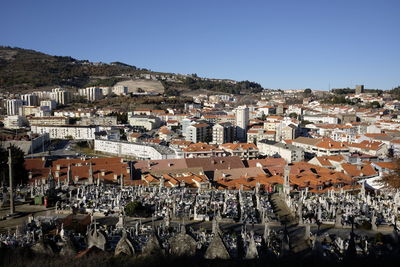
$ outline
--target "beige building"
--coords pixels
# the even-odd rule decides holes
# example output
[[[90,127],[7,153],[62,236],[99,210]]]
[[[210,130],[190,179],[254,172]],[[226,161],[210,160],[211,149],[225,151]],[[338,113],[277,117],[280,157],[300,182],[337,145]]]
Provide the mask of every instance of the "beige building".
[[[161,123],[161,121],[158,117],[152,116],[140,115],[137,115],[129,117],[129,124],[132,126],[140,128],[143,128],[148,131],[155,129],[160,127]]]
[[[215,144],[232,143],[235,139],[235,127],[230,123],[217,123],[219,124],[215,124],[212,128],[212,143]]]
[[[66,117],[28,117],[29,124],[32,125],[65,125],[69,123],[69,119]]]
[[[188,141],[190,141],[194,143],[204,142],[209,141],[209,124],[203,123],[196,123],[198,124],[194,124],[187,127],[186,132],[185,140]]]

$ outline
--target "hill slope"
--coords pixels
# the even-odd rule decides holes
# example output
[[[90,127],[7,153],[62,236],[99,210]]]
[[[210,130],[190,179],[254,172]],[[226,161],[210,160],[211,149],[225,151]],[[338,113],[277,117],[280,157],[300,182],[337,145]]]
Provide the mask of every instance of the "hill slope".
[[[28,90],[40,87],[49,87],[60,86],[81,88],[88,86],[112,86],[118,83],[130,85],[129,91],[136,91],[140,88],[146,91],[152,91],[161,93],[165,91],[166,95],[180,95],[181,93],[203,89],[212,92],[220,92],[237,94],[241,92],[250,93],[258,92],[263,89],[258,83],[246,81],[238,82],[226,80],[201,78],[196,75],[189,76],[167,73],[161,73],[139,68],[119,62],[114,62],[109,64],[101,63],[93,63],[86,60],[77,60],[71,57],[53,56],[32,50],[10,47],[0,46],[0,89],[13,90]],[[139,77],[142,74],[161,74],[169,77],[168,81],[164,81],[150,80],[146,81],[134,79],[133,81],[130,77]]]
[[[82,87],[87,85],[91,82],[91,76],[103,76],[108,77],[120,75],[123,73],[133,73],[141,71],[135,67],[124,64],[96,64],[86,61],[82,61],[69,57],[53,56],[31,50],[0,46],[0,88],[10,89],[13,88],[29,89],[44,86],[63,86]]]

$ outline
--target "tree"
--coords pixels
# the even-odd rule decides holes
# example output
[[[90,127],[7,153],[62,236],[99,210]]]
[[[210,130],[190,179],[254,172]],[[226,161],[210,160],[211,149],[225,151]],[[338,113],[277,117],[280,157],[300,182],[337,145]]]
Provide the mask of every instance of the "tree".
[[[146,217],[150,215],[151,213],[151,209],[150,209],[145,206],[139,201],[132,201],[127,204],[124,209],[126,215],[129,216],[133,217],[134,216],[141,216]]]
[[[298,117],[297,113],[292,112],[292,113],[289,114],[290,119],[291,118],[293,118],[297,119]]]
[[[380,183],[385,186],[395,189],[400,189],[400,159],[396,159],[394,162],[396,167],[395,168],[394,172],[390,174],[384,176],[380,179]]]
[[[11,146],[12,153],[13,173],[14,185],[21,184],[25,184],[28,180],[28,174],[24,166],[25,159],[24,158],[24,152],[17,147],[13,146]],[[9,167],[8,166],[8,150],[2,147],[0,147],[0,176],[3,181],[7,184],[8,184]]]
[[[304,90],[303,95],[306,97],[310,96],[312,94],[312,90],[309,88],[308,88]]]
[[[374,102],[370,103],[370,107],[373,108],[380,108],[381,106],[379,102],[377,101],[372,101]]]

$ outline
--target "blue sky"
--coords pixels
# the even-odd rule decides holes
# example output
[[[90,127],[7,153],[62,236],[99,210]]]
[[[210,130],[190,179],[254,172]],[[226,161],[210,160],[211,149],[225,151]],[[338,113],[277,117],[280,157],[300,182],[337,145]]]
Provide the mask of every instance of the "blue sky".
[[[75,58],[106,62],[119,61],[157,71],[181,73],[196,73],[200,76],[260,82],[264,87],[288,89],[307,88],[327,90],[328,88],[351,87],[357,84],[365,84],[366,88],[390,89],[400,84],[400,22],[399,18],[400,0],[314,0],[238,1],[234,0],[168,1],[129,1],[75,0],[61,1],[3,0],[0,11],[0,44],[37,50],[54,55],[71,56]]]

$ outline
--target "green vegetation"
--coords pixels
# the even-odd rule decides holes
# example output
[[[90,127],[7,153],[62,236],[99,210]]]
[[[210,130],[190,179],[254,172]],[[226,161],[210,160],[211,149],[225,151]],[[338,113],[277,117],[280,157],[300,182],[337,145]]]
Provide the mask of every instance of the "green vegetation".
[[[332,89],[331,92],[337,95],[342,95],[353,94],[355,93],[355,89],[346,88],[342,88],[340,89]]]
[[[187,77],[182,83],[170,82],[163,82],[165,89],[167,94],[173,95],[177,93],[176,89],[182,88],[187,88],[192,91],[200,89],[204,89],[212,91],[233,94],[238,94],[242,91],[246,91],[252,93],[256,93],[261,92],[263,88],[260,84],[253,82],[248,81],[244,81],[233,83],[226,81],[221,81],[205,80],[194,78],[192,78],[197,76]],[[169,91],[174,90],[176,91]]]
[[[126,79],[121,78],[117,78],[111,77],[113,78],[99,79],[95,80],[97,81],[90,82],[86,85],[85,86],[91,87],[98,86],[111,87],[115,85],[117,83]]]
[[[389,94],[393,94],[391,95],[396,99],[400,100],[400,86],[399,86],[395,88],[394,88],[388,92],[391,93]]]
[[[132,201],[127,204],[124,209],[126,217],[127,216],[134,217],[136,216],[141,217],[141,216],[146,217],[148,217],[151,213],[150,209],[142,205],[142,203],[138,201]]]
[[[312,95],[312,90],[310,88],[306,88],[308,89],[305,89],[303,93],[304,97],[308,97]]]
[[[113,116],[117,117],[117,119],[118,123],[123,124],[127,124],[128,122],[128,114],[125,112],[120,113],[118,112],[113,112],[107,115],[109,116]]]
[[[18,48],[0,46],[0,84],[2,88],[29,89],[44,86],[53,86],[57,85],[61,86],[82,87],[93,85],[100,85],[109,86],[114,84],[119,79],[113,78],[91,82],[91,76],[103,76],[108,77],[117,76],[123,74],[130,74],[141,73],[145,71],[125,64],[94,64],[87,61],[81,61],[70,57],[54,56],[49,55],[35,51]]]
[[[320,101],[324,104],[344,104],[353,105],[357,104],[357,102],[347,99],[346,98],[344,95],[336,95],[331,98]]]
[[[24,167],[24,152],[15,146],[11,146],[12,156],[14,185],[19,184],[23,184],[27,182],[28,178],[28,174]],[[8,180],[9,175],[8,158],[9,153],[7,148],[0,147],[0,179],[6,183],[4,184],[8,184],[9,178]]]

